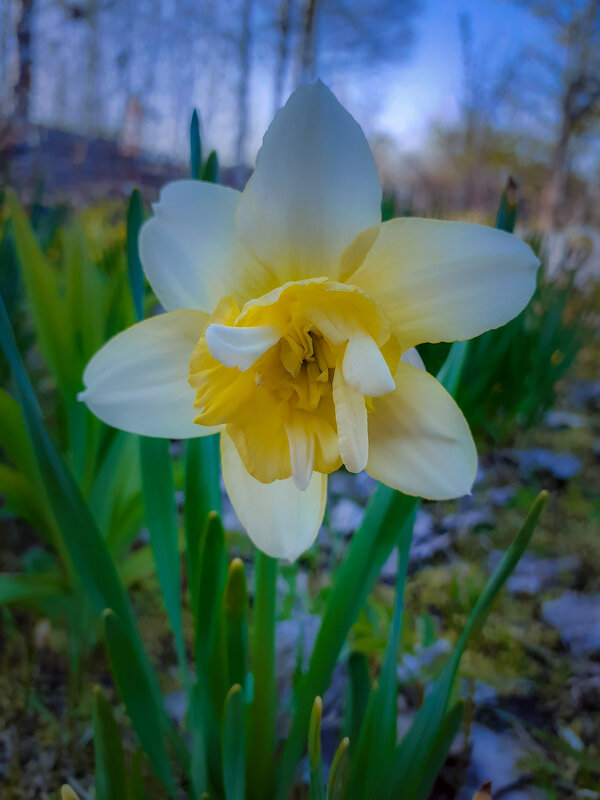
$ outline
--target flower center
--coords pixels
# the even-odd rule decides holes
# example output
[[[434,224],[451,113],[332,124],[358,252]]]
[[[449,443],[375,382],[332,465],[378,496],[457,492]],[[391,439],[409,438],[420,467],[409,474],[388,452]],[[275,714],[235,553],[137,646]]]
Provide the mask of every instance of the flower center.
[[[223,299],[191,356],[189,382],[196,391],[195,407],[199,410],[194,422],[204,425],[225,425],[249,473],[264,483],[293,476],[300,488],[305,488],[313,470],[330,474],[343,463],[355,471],[364,468],[368,399],[394,390],[390,367],[394,370],[399,354],[386,322],[373,300],[355,288],[321,279],[290,283],[252,302],[240,310],[231,298]],[[357,427],[362,444],[358,450],[354,441]]]

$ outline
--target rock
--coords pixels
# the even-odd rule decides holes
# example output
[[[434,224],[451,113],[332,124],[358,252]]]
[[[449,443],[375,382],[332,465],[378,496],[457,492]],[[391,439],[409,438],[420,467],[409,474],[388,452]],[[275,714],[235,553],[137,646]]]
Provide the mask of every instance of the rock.
[[[516,737],[508,731],[496,732],[478,723],[474,723],[471,728],[471,753],[466,778],[466,784],[457,795],[457,800],[471,800],[475,792],[484,781],[492,781],[493,794],[514,800],[545,800],[546,794],[534,794],[540,790],[525,788],[504,793],[506,789],[516,783],[523,775],[519,763],[526,754]]]
[[[594,654],[600,652],[600,595],[586,595],[574,592],[566,592],[554,600],[542,603],[542,619],[558,630],[563,640],[570,648],[574,656],[578,658],[588,654]]]
[[[347,498],[353,498],[357,500],[362,504],[366,504],[378,483],[364,471],[357,474],[351,474],[343,469],[339,469],[329,477],[329,491],[330,495],[336,495]]]
[[[486,508],[471,508],[469,509],[445,516],[442,520],[442,525],[445,529],[462,534],[478,527],[494,527],[494,519],[490,510]]]
[[[356,495],[362,502],[366,503],[369,499],[377,485],[377,481],[365,472],[364,471],[357,474],[354,478],[354,483]]]
[[[364,514],[364,509],[355,501],[347,497],[343,497],[331,505],[329,518],[330,520],[330,526],[333,531],[342,534],[347,534],[354,533],[362,521]]]
[[[535,595],[542,590],[557,585],[563,573],[575,573],[580,569],[581,561],[578,556],[571,556],[555,559],[549,559],[539,558],[532,554],[525,552],[507,583],[508,592]],[[493,551],[488,558],[488,565],[490,572],[494,571],[500,562],[504,554],[502,551]]]
[[[528,450],[503,450],[502,454],[517,465],[520,471],[526,478],[535,473],[547,473],[562,481],[567,481],[579,473],[582,467],[581,460],[572,454],[564,453],[556,453],[540,448]]]
[[[572,385],[570,391],[570,398],[572,407],[579,411],[594,410],[600,408],[600,381],[577,380]]]
[[[183,689],[179,689],[166,696],[164,699],[164,706],[166,711],[178,727],[182,727],[186,712],[187,712],[187,696]]]
[[[397,667],[397,678],[400,684],[409,684],[422,677],[423,670],[434,662],[439,656],[448,654],[452,649],[452,644],[448,639],[440,638],[427,648],[423,648],[417,645],[413,654],[407,653],[403,654],[400,662]]]
[[[292,697],[292,687],[293,677],[299,665],[303,672],[307,669],[321,622],[320,615],[298,614],[289,619],[278,622],[276,628],[276,678],[280,709],[288,709],[280,713],[277,722],[279,736],[285,736],[290,722],[289,713]],[[330,685],[323,697],[322,737],[323,757],[325,764],[330,763],[339,743],[339,734],[343,714],[347,671],[345,661],[335,667]]]
[[[585,418],[580,414],[564,411],[550,411],[545,414],[544,421],[549,428],[568,428],[577,429],[583,427],[585,424]]]
[[[487,490],[486,499],[494,505],[496,506],[503,507],[513,500],[516,494],[516,489],[512,486],[505,486],[501,487],[494,487]]]

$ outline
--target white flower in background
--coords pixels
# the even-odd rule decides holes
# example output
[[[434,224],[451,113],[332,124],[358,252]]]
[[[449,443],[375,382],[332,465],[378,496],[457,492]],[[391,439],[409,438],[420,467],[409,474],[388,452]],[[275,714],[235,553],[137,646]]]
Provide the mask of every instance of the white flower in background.
[[[474,443],[462,413],[444,388],[423,369],[415,344],[466,339],[504,324],[522,310],[534,291],[538,261],[527,245],[509,233],[473,224],[404,218],[381,223],[381,189],[374,160],[360,127],[321,82],[297,89],[269,126],[252,176],[243,192],[195,180],[167,184],[140,234],[140,254],[147,278],[167,312],[140,323],[114,337],[92,358],[84,373],[82,398],[97,416],[114,427],[149,436],[185,438],[220,432],[224,481],[235,510],[256,546],[272,556],[294,559],[313,543],[325,508],[327,475],[343,465],[354,473],[364,469],[377,480],[406,493],[432,499],[456,498],[470,491],[478,463]]]

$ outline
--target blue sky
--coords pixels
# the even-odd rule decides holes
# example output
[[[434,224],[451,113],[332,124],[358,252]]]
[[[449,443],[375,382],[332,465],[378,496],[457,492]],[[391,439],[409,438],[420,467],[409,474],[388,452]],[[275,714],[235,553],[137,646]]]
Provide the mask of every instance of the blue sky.
[[[426,0],[426,5],[417,23],[417,35],[413,57],[387,77],[389,90],[374,124],[409,146],[433,120],[450,120],[456,117],[462,90],[462,58],[458,20],[461,13],[467,13],[471,18],[474,52],[483,62],[483,67],[491,71],[508,57],[516,56],[523,46],[535,42],[545,47],[552,47],[544,26],[523,9],[512,3],[499,0]]]

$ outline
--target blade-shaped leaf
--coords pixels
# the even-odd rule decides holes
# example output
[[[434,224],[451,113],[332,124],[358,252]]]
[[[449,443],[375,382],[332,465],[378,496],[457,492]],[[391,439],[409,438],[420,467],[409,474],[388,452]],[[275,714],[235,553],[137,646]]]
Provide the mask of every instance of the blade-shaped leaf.
[[[145,281],[144,274],[138,250],[138,234],[145,217],[142,197],[138,189],[134,189],[130,198],[127,211],[127,254],[128,276],[137,321],[143,319],[144,313],[144,303]]]
[[[241,686],[237,684],[230,689],[226,699],[224,715],[223,732],[223,778],[226,800],[245,800],[245,737],[244,714],[244,694]]]
[[[173,472],[168,439],[140,437],[140,458],[142,470],[143,491],[146,510],[146,517],[159,580],[174,636],[176,650],[184,678],[187,680],[187,667],[182,623],[180,558],[178,544],[177,511],[176,512]]]
[[[95,686],[94,691],[94,709],[93,714],[96,800],[128,800],[124,752],[120,731],[115,719],[110,705],[99,686]]]
[[[133,726],[142,746],[149,757],[153,769],[170,793],[172,797],[176,797],[176,791],[163,733],[162,710],[158,704],[155,693],[137,653],[117,615],[108,609],[105,613],[105,627],[107,647],[112,672],[120,695],[125,705]]]
[[[506,552],[501,562],[489,580],[477,601],[464,629],[434,687],[416,716],[412,726],[398,748],[392,772],[391,786],[394,792],[402,790],[412,797],[416,797],[416,791],[429,761],[439,728],[445,715],[460,662],[472,632],[482,625],[496,596],[516,566],[530,540],[548,495],[542,491],[533,505],[521,529]]]

